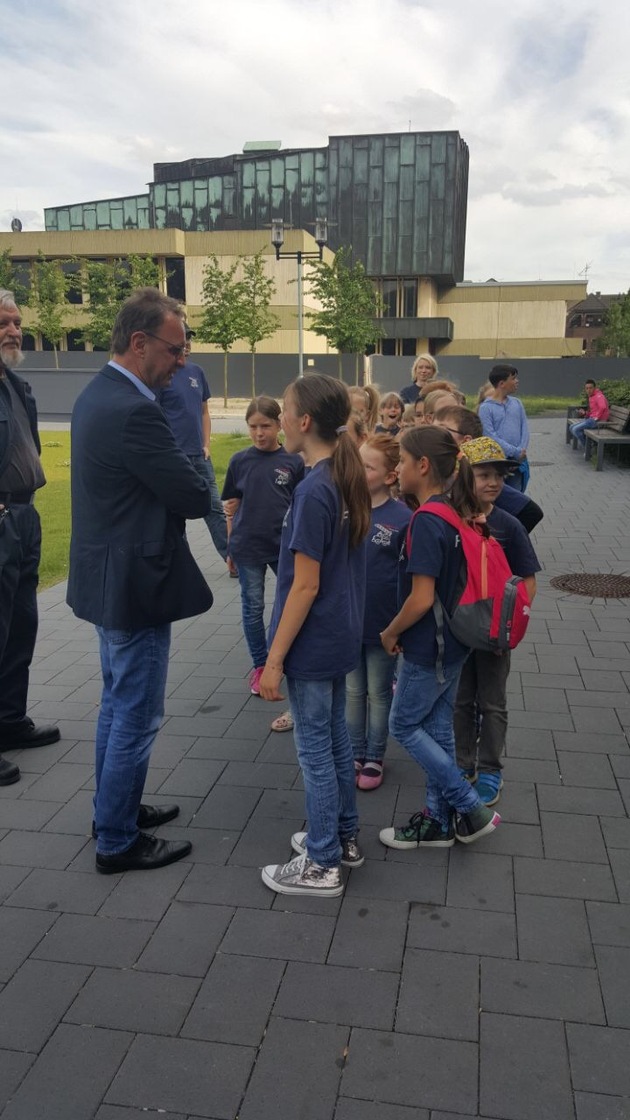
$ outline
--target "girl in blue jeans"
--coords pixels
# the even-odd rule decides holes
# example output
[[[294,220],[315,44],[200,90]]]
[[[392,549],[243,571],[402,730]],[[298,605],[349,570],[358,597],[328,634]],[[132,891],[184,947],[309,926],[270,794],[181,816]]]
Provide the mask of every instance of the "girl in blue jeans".
[[[396,611],[398,566],[401,543],[411,516],[409,506],[392,498],[391,489],[396,483],[400,449],[396,439],[386,434],[377,434],[370,437],[360,448],[372,504],[371,524],[367,539],[367,583],[362,646],[358,666],[346,677],[346,719],[353,749],[358,789],[365,790],[377,789],[383,781],[383,761],[387,743],[389,714],[392,702],[395,661],[382,647],[380,633]]]
[[[282,419],[287,451],[303,453],[308,470],[304,481],[298,485],[283,525],[275,600],[269,632],[269,655],[260,683],[261,696],[270,702],[282,699],[279,688],[283,673],[286,677],[297,752],[304,779],[308,832],[297,832],[290,840],[298,856],[287,863],[262,868],[263,882],[277,893],[334,897],[343,893],[340,864],[359,866],[364,861],[356,840],[358,825],[353,755],[345,720],[345,677],[358,663],[362,634],[365,591],[365,537],[369,529],[371,506],[363,463],[347,432],[351,398],[342,382],[319,374],[308,374],[293,382],[285,392]]]
[[[501,817],[483,803],[469,782],[462,776],[456,762],[453,723],[454,702],[461,669],[469,651],[449,631],[447,616],[452,612],[463,585],[463,554],[458,531],[438,517],[421,512],[411,521],[410,548],[405,544],[399,575],[399,601],[401,608],[380,636],[384,648],[390,655],[403,654],[389,725],[390,732],[422,767],[426,775],[426,809],[413,815],[407,825],[383,829],[380,833],[381,842],[391,848],[451,847],[457,839],[467,844],[496,829]],[[402,435],[399,470],[400,491],[417,499],[420,505],[429,502],[448,502],[463,521],[481,521],[481,511],[475,494],[473,471],[449,432],[434,426],[411,429]],[[433,606],[437,598],[442,606],[443,634],[439,635]]]
[[[253,446],[232,456],[228,465],[222,495],[228,518],[228,563],[237,567],[241,591],[243,630],[253,664],[249,679],[251,693],[259,696],[259,682],[267,657],[267,646],[264,622],[264,591],[267,566],[276,573],[282,524],[294,490],[304,476],[304,464],[300,456],[288,452],[279,442],[280,424],[280,408],[276,399],[263,396],[251,400],[246,412],[246,420]]]

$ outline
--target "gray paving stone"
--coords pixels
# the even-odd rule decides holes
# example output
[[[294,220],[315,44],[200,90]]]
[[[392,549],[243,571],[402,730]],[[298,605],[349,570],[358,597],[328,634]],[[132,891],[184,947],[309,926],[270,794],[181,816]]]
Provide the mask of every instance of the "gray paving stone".
[[[542,836],[540,827],[536,825],[509,823],[503,818],[501,826],[492,833],[475,842],[475,854],[482,853],[513,856],[517,855],[542,858],[543,854]],[[502,810],[500,801],[497,809]]]
[[[33,951],[33,956],[37,959],[96,966],[129,968],[134,965],[154,928],[154,923],[150,922],[87,916],[72,914],[61,914],[52,928]]]
[[[263,883],[259,874],[248,867],[241,867],[229,865],[220,867],[200,865],[195,865],[175,897],[181,901],[267,909],[271,908],[275,896]]]
[[[405,954],[396,1019],[396,1030],[408,1034],[417,1034],[464,1040],[478,1041],[479,1002],[479,959],[475,956],[442,951],[438,952],[408,948]]]
[[[600,865],[548,859],[542,861],[520,857],[514,857],[515,888],[517,893],[567,898],[579,898],[606,901],[616,901],[615,885],[609,869]]]
[[[104,1105],[96,1113],[95,1120],[151,1120],[151,1116],[146,1109],[138,1109]],[[154,1116],[154,1120],[187,1120],[183,1114],[177,1113],[160,1111],[159,1116]]]
[[[576,732],[595,733],[595,739],[600,735],[619,735],[621,724],[615,712],[599,708],[574,706],[572,710],[572,721]],[[571,730],[571,728],[558,728],[558,730]]]
[[[56,920],[57,915],[28,909],[21,910],[16,908],[0,907],[0,982],[8,981],[14,973],[40,943]]]
[[[530,782],[518,782],[510,780],[506,782],[501,794],[500,807],[501,818],[509,823],[516,823],[534,825],[539,825],[539,812],[535,785]]]
[[[513,914],[470,909],[458,909],[452,906],[440,907],[411,905],[408,935],[408,945],[417,948],[441,950],[450,953],[461,953],[482,954],[501,957],[516,957],[515,921]]]
[[[37,831],[49,821],[55,814],[59,812],[60,806],[58,802],[31,801],[24,797],[17,798],[13,800],[0,798],[0,828],[9,830],[16,829],[31,831]],[[19,785],[14,788],[19,791]],[[12,757],[7,754],[7,758]]]
[[[0,1111],[4,1108],[8,1101],[12,1098],[34,1060],[34,1055],[8,1050],[0,1050]]]
[[[280,1117],[299,1117],[305,1120],[332,1120],[341,1072],[344,1052],[348,1039],[349,1030],[345,1027],[273,1018],[262,1045],[239,1115],[239,1120],[271,1120]],[[283,1071],[282,1077],[278,1078],[277,1071],[280,1064]],[[304,1054],[308,1054],[308,1061],[304,1061]]]
[[[132,1040],[132,1036],[121,1032],[78,1027],[62,1024],[58,1028],[3,1113],[7,1120],[32,1120],[36,1117],[45,1116],[47,1120],[84,1120],[93,1114]]]
[[[592,815],[619,816],[626,816],[622,800],[617,790],[599,789],[582,789],[576,786],[568,787],[541,786],[537,789],[540,809],[553,812]]]
[[[0,861],[9,865],[64,870],[87,842],[86,838],[66,835],[12,830],[0,842]]]
[[[178,891],[191,870],[191,864],[186,861],[181,861],[175,864],[162,868],[155,874],[140,874],[128,873],[121,876],[106,877],[119,880],[101,907],[99,915],[115,918],[129,918],[151,921],[159,921],[167,910],[173,897]]]
[[[514,908],[514,888],[511,858],[507,856],[473,853],[458,846],[451,853],[448,878],[447,906],[480,909],[486,907],[490,910],[512,912]]]
[[[608,759],[599,755],[593,756],[584,753],[566,752],[558,750],[558,764],[561,772],[564,785],[571,786],[582,786],[599,789],[616,789],[615,778]]]
[[[91,824],[93,816],[93,793],[86,789],[77,792],[62,807],[55,805],[56,812],[48,817],[44,825],[44,831],[84,836],[90,836]],[[27,827],[21,825],[15,827]]]
[[[277,759],[261,757],[259,743],[254,740],[237,740],[230,735],[224,738],[214,738],[198,737],[185,754],[188,759],[213,759],[227,761],[253,762],[257,757],[259,761],[291,761],[291,759]]]
[[[581,731],[571,732],[557,731],[553,733],[556,748],[565,752],[572,751],[597,754],[618,755],[628,755],[628,742],[618,726],[616,734],[595,734],[591,731]]]
[[[480,1111],[483,1115],[500,1117],[504,1120],[575,1120],[563,1024],[557,1022],[503,1015],[483,1014],[481,1018],[480,1073]]]
[[[180,827],[174,823],[161,826],[156,832],[159,837],[175,841],[189,841],[194,845],[191,859],[196,864],[224,865],[228,860],[239,838],[239,832],[217,829],[205,829],[197,828],[193,831],[189,828]]]
[[[372,1103],[362,1100],[352,1100],[346,1097],[340,1097],[334,1115],[334,1120],[429,1120],[430,1115],[428,1110],[380,1103]],[[467,1120],[460,1116],[452,1120]]]
[[[555,759],[553,735],[551,731],[540,730],[533,736],[527,727],[517,727],[509,726],[507,736],[507,755],[510,760],[517,757],[537,759]]]
[[[304,819],[305,809],[304,793],[299,790],[288,790],[284,789],[278,790],[264,789],[257,806],[252,815],[251,820],[253,822],[260,818],[268,817],[282,819]]]
[[[354,898],[363,897],[368,889],[370,897],[393,901],[414,901],[440,904],[445,901],[446,889],[447,864],[441,860],[437,861],[430,858],[438,853],[419,850],[408,853],[395,853],[409,858],[396,860],[388,859],[384,862],[371,860],[351,875],[346,888],[346,897]],[[410,876],[410,868],[414,868],[414,872]]]
[[[368,897],[350,897],[346,894],[343,900],[327,960],[328,964],[368,969],[395,971],[400,969],[404,950],[409,910],[408,903],[401,901],[385,901]]]
[[[181,976],[204,977],[234,913],[233,907],[211,906],[179,901],[173,901],[168,909],[135,966],[138,969]]]
[[[630,905],[625,904],[589,902],[586,906],[591,936],[594,944],[625,947],[630,948]]]
[[[606,1021],[609,1026],[625,1028],[630,1027],[630,947],[622,947],[607,945],[596,945],[595,953],[606,1013]]]
[[[620,902],[630,902],[630,851],[626,850],[619,850],[611,849],[609,852],[609,858]]]
[[[75,872],[34,869],[6,901],[5,905],[53,911],[81,914],[95,914],[114,888],[117,877]]]
[[[255,1056],[255,1051],[249,1048],[184,1039],[155,1037],[139,1035],[133,1043],[123,1063],[106,1094],[105,1103],[140,1107],[146,1110],[180,1111],[215,1120],[231,1120],[236,1114]]]
[[[256,762],[252,763],[233,761],[228,763],[221,777],[220,784],[229,786],[279,789],[290,789],[298,773],[298,766]]]
[[[253,816],[243,830],[240,838],[229,858],[229,863],[258,869],[268,864],[283,864],[292,856],[291,835],[304,827],[303,811],[299,816],[292,818],[280,818]]]
[[[603,834],[605,842],[608,848],[630,849],[630,821],[626,818],[600,818],[600,824]]]
[[[31,873],[29,868],[0,866],[0,903],[4,902],[15,890]]]
[[[534,732],[540,729],[554,731],[558,730],[567,731],[575,730],[570,715],[564,711],[553,711],[541,710],[537,704],[535,710],[532,702],[532,707],[524,711],[513,710],[510,714],[510,722],[514,727],[527,728]]]
[[[150,1029],[153,1035],[177,1034],[198,991],[199,981],[195,978],[127,970],[96,968],[66,1013],[65,1020],[80,1025],[89,1025],[134,1032]]]
[[[267,957],[274,959],[320,962],[325,961],[335,925],[335,919],[316,915],[311,916],[306,924],[302,915],[275,911],[269,912],[248,910],[242,907],[237,912],[220,946],[221,953]]]
[[[608,857],[597,816],[576,816],[562,812],[541,812],[541,824],[545,856],[552,859],[584,860],[586,862],[608,864]]]
[[[184,796],[205,797],[215,785],[227,764],[221,761],[200,759],[184,758],[175,768],[160,788],[160,797],[166,797],[184,795]]]
[[[548,898],[517,894],[516,903],[519,955],[520,959],[593,968],[595,963],[584,902],[577,899]],[[599,906],[608,904],[592,903],[587,905]]]
[[[518,782],[525,782],[549,784],[560,784],[560,775],[556,761],[535,759],[517,758],[511,758],[506,764],[506,777]]]
[[[630,778],[630,750],[623,755],[613,756],[610,760],[610,764],[615,776],[618,778],[626,779]]]
[[[281,1017],[351,1026],[360,1026],[392,1031],[399,983],[398,976],[390,972],[352,968],[336,967],[330,964],[320,965],[290,962],[281,984],[273,1014]]]
[[[88,968],[74,964],[64,964],[27,960],[5,986],[0,994],[0,1048],[33,1051],[40,1051],[90,974]]]
[[[622,1098],[577,1092],[575,1096],[577,1120],[630,1120],[630,1097]]]
[[[241,829],[245,826],[261,796],[261,790],[241,787],[230,787],[221,785],[210,792],[201,806],[196,812],[191,822],[192,827],[237,830]]]
[[[470,1042],[432,1038],[354,1029],[351,1036],[349,1055],[344,1072],[341,1088],[343,1095],[375,1101],[425,1108],[443,1107],[460,1112],[475,1113],[477,1100],[477,1046]]]
[[[494,959],[481,961],[481,1005],[485,1011],[518,1016],[527,1016],[604,1024],[606,1020],[596,973],[593,969],[579,968],[555,964],[524,961],[507,961]]]
[[[630,1037],[627,1030],[579,1024],[568,1024],[566,1028],[574,1089],[592,1093],[609,1094],[613,1096],[630,1097],[630,1064],[628,1060],[628,1044]]]
[[[267,960],[258,957],[236,956],[217,954],[201,986],[180,1033],[185,1037],[257,1047],[261,1042],[285,968],[285,961]]]

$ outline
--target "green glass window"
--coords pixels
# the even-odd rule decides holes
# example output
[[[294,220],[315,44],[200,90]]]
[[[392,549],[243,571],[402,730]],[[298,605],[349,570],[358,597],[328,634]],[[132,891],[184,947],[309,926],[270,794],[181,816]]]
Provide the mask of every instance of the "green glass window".
[[[99,229],[104,228],[110,228],[110,209],[109,202],[104,201],[96,203],[96,208],[97,226]]]

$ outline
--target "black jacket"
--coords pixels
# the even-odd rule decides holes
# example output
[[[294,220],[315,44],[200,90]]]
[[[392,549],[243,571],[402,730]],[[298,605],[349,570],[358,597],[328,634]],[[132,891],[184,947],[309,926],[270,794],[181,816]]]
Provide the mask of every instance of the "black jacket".
[[[4,374],[20,397],[26,409],[34,442],[39,454],[41,449],[37,425],[37,415],[36,404],[30,386],[15,372],[2,365]],[[14,419],[13,412],[4,392],[0,391],[0,478],[9,464],[9,459],[12,442]]]
[[[79,396],[73,409],[71,431],[72,531],[67,601],[77,616],[108,629],[136,630],[159,625],[206,611],[212,604],[211,592],[193,557],[184,535],[185,519],[204,517],[211,509],[210,489],[177,446],[160,405],[148,399],[121,372],[107,364]]]

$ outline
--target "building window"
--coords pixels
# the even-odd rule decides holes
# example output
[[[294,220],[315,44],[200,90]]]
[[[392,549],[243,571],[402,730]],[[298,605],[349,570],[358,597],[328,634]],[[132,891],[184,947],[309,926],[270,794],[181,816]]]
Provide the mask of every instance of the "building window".
[[[415,356],[416,352],[417,340],[414,338],[404,338],[401,340],[400,352],[402,356]]]
[[[397,314],[397,280],[393,279],[392,280],[384,279],[382,282],[381,292],[382,300],[382,316],[394,318]]]
[[[82,267],[80,262],[65,261],[61,265],[62,271],[66,277],[76,277],[75,284],[66,292],[66,301],[71,304],[83,304],[83,297],[81,279],[81,275]]]
[[[186,303],[185,272],[185,263],[183,258],[165,258],[166,285],[166,291],[169,296],[183,303]]]
[[[407,279],[402,281],[402,317],[417,317],[418,291],[418,283],[416,279]]]
[[[67,350],[70,352],[85,351],[85,343],[83,339],[81,331],[75,329],[67,332]]]
[[[384,356],[396,356],[396,339],[383,338],[381,341],[381,354]]]

